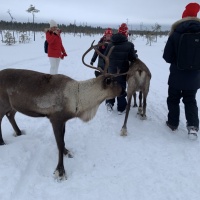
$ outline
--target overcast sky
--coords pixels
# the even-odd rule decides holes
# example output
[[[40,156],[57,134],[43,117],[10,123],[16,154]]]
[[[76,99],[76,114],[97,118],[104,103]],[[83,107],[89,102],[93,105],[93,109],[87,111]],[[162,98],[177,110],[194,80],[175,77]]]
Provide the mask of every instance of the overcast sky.
[[[111,1],[105,0],[38,0],[0,0],[0,20],[10,21],[11,19],[7,11],[10,10],[11,15],[15,18],[15,21],[20,22],[32,22],[32,14],[25,11],[30,7],[31,3],[37,9],[41,11],[35,15],[35,22],[49,22],[52,18],[59,24],[63,23],[67,24],[76,22],[77,25],[84,24],[90,25],[97,24],[95,25],[106,24],[112,26],[112,24],[120,24],[127,21],[129,25],[137,23],[138,24],[144,25],[149,23],[153,24],[157,23],[162,25],[163,24],[171,24],[176,21],[180,19],[185,8],[187,4],[195,1],[183,0],[116,0]],[[200,14],[199,12],[198,16],[199,18]]]

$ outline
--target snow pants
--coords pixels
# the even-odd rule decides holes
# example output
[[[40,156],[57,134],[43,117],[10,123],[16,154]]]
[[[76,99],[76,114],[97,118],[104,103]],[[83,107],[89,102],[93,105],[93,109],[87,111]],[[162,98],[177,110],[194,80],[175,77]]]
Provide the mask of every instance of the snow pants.
[[[49,57],[50,65],[51,65],[50,70],[50,74],[54,75],[52,74],[58,74],[58,69],[60,61],[60,58]]]
[[[126,98],[126,94],[123,95],[118,97],[117,98],[117,110],[121,112],[125,110],[126,108],[127,102]],[[126,90],[126,75],[122,75],[124,76],[120,76],[116,77],[117,82],[121,85],[124,90]],[[106,103],[110,103],[113,107],[114,106],[115,100],[115,98],[107,100],[106,99]]]
[[[193,126],[199,129],[198,106],[197,108],[196,96],[197,90],[181,90],[173,89],[175,88],[169,86],[168,91],[167,105],[168,107],[168,121],[170,125],[178,127],[179,123],[180,109],[179,103],[180,105],[180,100],[182,97],[182,101],[184,104],[185,114],[187,125],[188,126]]]

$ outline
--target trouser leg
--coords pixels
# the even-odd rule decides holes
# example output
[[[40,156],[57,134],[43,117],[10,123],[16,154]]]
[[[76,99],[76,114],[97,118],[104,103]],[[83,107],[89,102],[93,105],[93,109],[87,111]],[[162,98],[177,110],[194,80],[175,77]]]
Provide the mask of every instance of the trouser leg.
[[[59,62],[60,64],[60,58],[57,58],[49,57],[51,67],[50,68],[50,74],[57,74],[58,72]]]
[[[173,126],[178,127],[179,123],[180,109],[180,105],[179,107],[180,100],[182,96],[181,90],[177,90],[169,86],[168,91],[167,103],[168,109],[168,123]]]
[[[125,110],[127,105],[126,94],[123,95],[118,97],[117,98],[117,110],[121,112]],[[118,82],[125,91],[126,91],[126,83],[127,85],[126,80],[126,75],[121,76],[117,77],[117,80]]]
[[[117,97],[117,110],[121,112],[123,112],[126,108],[127,105],[126,94],[123,95],[119,97]]]
[[[185,106],[185,114],[187,122],[187,126],[193,126],[198,129],[199,129],[199,125],[198,110],[196,99],[196,96],[197,90],[183,90],[182,92],[183,100],[182,100]]]
[[[126,94],[123,95],[119,97],[117,97],[117,110],[121,112],[125,110],[126,108],[127,102],[126,98]],[[116,80],[121,86],[124,90],[125,92],[126,88],[126,75],[124,75],[116,77]],[[105,101],[107,102],[105,103],[109,103],[113,106],[115,102],[115,99],[110,99]],[[118,73],[114,70],[115,71],[111,71],[114,69],[110,69],[109,72],[110,73]]]

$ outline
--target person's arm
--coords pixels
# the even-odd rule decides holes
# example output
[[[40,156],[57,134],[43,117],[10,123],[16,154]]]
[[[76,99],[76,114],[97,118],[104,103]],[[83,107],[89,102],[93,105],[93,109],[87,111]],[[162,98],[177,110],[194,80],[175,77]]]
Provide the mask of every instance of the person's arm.
[[[67,56],[67,54],[63,45],[63,43],[61,49],[63,56]]]
[[[93,65],[93,64],[96,60],[98,56],[97,52],[95,51],[91,60],[90,64]],[[102,41],[102,39],[99,39],[101,40],[97,43],[101,43]]]
[[[131,47],[128,58],[129,61],[133,61],[137,59],[138,58],[137,51],[136,49],[135,51],[134,45],[135,44],[131,43]]]
[[[93,64],[96,60],[96,59],[98,56],[97,52],[95,51],[91,60],[90,64],[93,65]]]
[[[106,57],[110,49],[113,45],[110,43],[107,45],[105,52],[104,50],[104,54]]]
[[[163,59],[168,63],[172,63],[174,61],[175,57],[175,49],[173,43],[172,37],[169,37],[165,46],[163,55]]]

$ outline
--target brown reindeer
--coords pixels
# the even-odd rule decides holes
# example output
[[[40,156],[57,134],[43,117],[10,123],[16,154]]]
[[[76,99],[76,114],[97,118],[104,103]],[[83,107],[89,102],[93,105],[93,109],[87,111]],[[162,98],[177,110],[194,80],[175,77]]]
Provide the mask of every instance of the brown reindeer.
[[[52,75],[24,69],[5,69],[0,72],[0,145],[4,145],[5,143],[2,136],[1,126],[2,118],[6,115],[16,133],[17,137],[21,135],[21,131],[16,123],[15,118],[16,111],[32,117],[47,117],[50,121],[52,125],[59,153],[58,154],[58,163],[55,172],[56,179],[66,179],[63,161],[63,154],[67,155],[71,153],[65,148],[64,136],[65,134],[65,125],[68,120],[76,117],[81,119],[86,122],[92,119],[95,115],[99,106],[105,99],[112,98],[119,96],[124,92],[119,84],[115,81],[114,76],[106,73],[107,68],[109,64],[109,56],[112,50],[111,49],[108,56],[104,57],[105,61],[105,70],[101,76],[91,79],[83,81],[76,81],[69,77],[60,74],[56,75]],[[93,46],[94,41],[88,50],[87,50],[82,59],[85,64],[84,57],[90,50],[98,46]]]
[[[126,109],[126,113],[123,126],[122,127],[121,132],[121,136],[126,136],[127,134],[127,126],[126,126],[129,114],[132,96],[134,97],[134,105],[132,106],[136,107],[137,106],[136,99],[136,92],[139,91],[139,102],[138,113],[141,117],[142,119],[146,119],[146,101],[149,90],[151,75],[151,74],[148,68],[140,59],[135,59],[137,60],[130,64],[130,66],[129,70],[127,74],[127,81],[128,85],[127,92],[127,101],[128,101]]]

